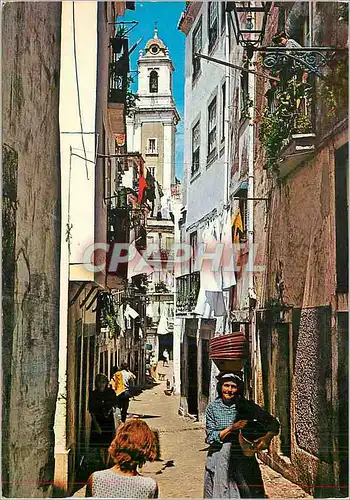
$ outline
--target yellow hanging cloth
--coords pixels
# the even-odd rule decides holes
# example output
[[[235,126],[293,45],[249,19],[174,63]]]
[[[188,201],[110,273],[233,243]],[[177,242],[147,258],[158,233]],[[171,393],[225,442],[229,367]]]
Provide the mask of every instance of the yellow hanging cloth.
[[[233,243],[239,243],[240,241],[239,234],[237,233],[243,233],[243,223],[240,210],[239,208],[235,215],[232,216],[232,225],[234,228],[234,232]]]

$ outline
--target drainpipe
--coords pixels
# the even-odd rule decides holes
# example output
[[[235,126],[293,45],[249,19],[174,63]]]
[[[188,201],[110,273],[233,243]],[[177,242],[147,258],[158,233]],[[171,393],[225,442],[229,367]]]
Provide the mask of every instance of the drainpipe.
[[[224,124],[225,141],[224,143],[225,151],[224,156],[225,176],[224,181],[225,185],[224,202],[225,205],[228,205],[229,201],[229,183],[230,179],[229,170],[229,115],[229,109],[230,85],[230,69],[227,65],[225,68],[225,109],[223,110],[225,115]],[[225,47],[225,58],[226,62],[230,63],[230,32],[229,27],[230,23],[229,18],[229,14],[230,13],[226,12],[226,24]]]
[[[229,204],[230,196],[230,164],[229,166],[230,152],[229,125],[230,118],[229,113],[229,101],[231,94],[231,69],[227,65],[225,68],[225,109],[223,110],[224,114],[224,136],[225,134],[224,146],[225,150],[224,155],[224,166],[225,174],[224,181],[225,185],[224,204],[227,208]],[[229,13],[226,11],[225,18],[226,23],[225,46],[225,60],[228,64],[230,61],[230,28]],[[224,332],[231,332],[230,323],[230,312],[229,310],[225,317],[223,327]],[[230,292],[223,292],[228,295],[227,300],[229,301]]]
[[[249,114],[250,118],[249,125],[249,139],[248,174],[247,226],[248,238],[248,246],[249,250],[248,261],[248,300],[254,296],[254,277],[253,273],[254,265],[254,183],[254,125],[255,111],[254,107],[255,99],[255,75],[251,73],[248,73],[248,86],[249,98],[253,105],[249,107]],[[253,390],[253,396],[256,400],[257,376],[257,353],[256,336],[255,313],[251,318],[250,324],[251,328],[252,350],[251,360],[252,364]],[[249,69],[254,69],[254,62],[256,58],[255,53],[249,63]]]

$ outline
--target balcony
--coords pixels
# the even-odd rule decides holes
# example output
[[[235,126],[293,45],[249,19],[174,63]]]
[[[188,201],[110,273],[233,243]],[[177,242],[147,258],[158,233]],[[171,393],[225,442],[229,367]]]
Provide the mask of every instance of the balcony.
[[[176,315],[183,314],[192,313],[196,306],[200,287],[200,272],[193,272],[176,278],[176,290],[177,294],[176,299]]]
[[[311,157],[315,149],[315,133],[301,133],[297,134],[291,134],[287,144],[280,153],[280,157],[278,161],[278,166],[280,178],[284,178],[286,176],[299,165]]]
[[[109,65],[109,77],[108,100],[108,109],[112,130],[114,134],[125,134],[125,113],[127,101],[128,81],[129,64],[128,47],[128,39],[121,37],[116,37],[110,39],[111,47],[111,53]]]
[[[315,147],[315,109],[313,97],[313,84],[305,80],[305,74],[289,76],[289,80],[284,80],[280,74],[281,82],[273,84],[266,94],[268,103],[264,111],[259,124],[259,138],[266,152],[266,168],[276,170],[280,178],[287,176],[291,171],[306,160],[313,154]]]
[[[114,248],[114,244],[121,244],[129,242],[130,226],[128,208],[109,208],[107,214],[107,219],[108,223],[107,230],[107,242],[110,244],[106,259],[107,273],[107,287],[115,289],[119,289],[124,287],[126,282],[128,265],[127,263],[118,263],[115,269],[111,269],[111,260]],[[122,254],[126,254],[126,250],[121,250]]]

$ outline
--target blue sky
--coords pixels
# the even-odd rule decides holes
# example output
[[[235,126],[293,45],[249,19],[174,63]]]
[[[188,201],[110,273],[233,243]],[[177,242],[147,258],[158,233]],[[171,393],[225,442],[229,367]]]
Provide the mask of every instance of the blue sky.
[[[185,8],[185,2],[179,1],[168,1],[163,2],[157,1],[137,1],[135,11],[129,11],[128,9],[122,19],[126,21],[138,20],[139,24],[129,33],[130,42],[130,46],[142,37],[142,40],[131,56],[131,70],[137,70],[137,61],[139,54],[139,50],[144,48],[148,40],[153,37],[155,25],[157,21],[158,35],[169,49],[169,55],[173,62],[175,69],[173,76],[173,85],[174,97],[181,120],[177,127],[176,142],[175,167],[176,176],[182,180],[183,160],[183,145],[184,87],[184,68],[185,36],[177,27],[181,13]],[[133,77],[137,73],[132,73]]]

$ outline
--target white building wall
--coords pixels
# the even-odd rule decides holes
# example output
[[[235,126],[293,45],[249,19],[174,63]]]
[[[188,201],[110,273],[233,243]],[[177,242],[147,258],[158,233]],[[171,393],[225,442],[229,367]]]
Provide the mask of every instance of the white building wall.
[[[202,54],[208,54],[207,18],[208,7],[207,3],[203,2],[201,9],[189,33],[186,37],[185,64],[185,111],[184,134],[184,156],[187,190],[186,196],[187,206],[187,227],[194,223],[215,208],[222,207],[224,203],[225,167],[224,162],[224,151],[220,157],[220,134],[221,86],[225,78],[225,67],[202,59],[201,64],[201,73],[194,84],[192,80],[192,34],[197,24],[198,20],[202,15]],[[209,165],[207,164],[208,136],[208,107],[215,94],[217,95],[217,149],[219,157]],[[200,117],[201,125],[200,171],[191,179],[192,147],[192,128]],[[225,59],[225,36],[218,33],[217,48],[209,55],[219,59]]]
[[[61,169],[61,200],[62,220],[60,282],[60,327],[59,350],[59,388],[55,422],[55,453],[66,453],[66,392],[68,305],[69,263],[82,262],[82,252],[86,245],[94,241],[94,164],[70,155],[70,150],[84,157],[80,128],[73,42],[73,2],[67,1],[62,3],[61,54],[60,101],[59,119],[60,123]],[[84,139],[87,157],[93,161],[95,152],[95,99],[96,91],[94,87],[96,80],[97,36],[91,36],[97,33],[97,1],[87,2],[74,2],[75,12],[76,52],[78,62],[78,73],[83,129],[86,133]],[[71,224],[70,251],[67,239],[67,227]],[[89,30],[85,29],[88,24]]]
[[[164,155],[163,176],[162,185],[167,195],[170,195],[170,188],[173,181],[172,176],[172,164],[173,138],[173,125],[170,123],[165,123],[164,126]]]

